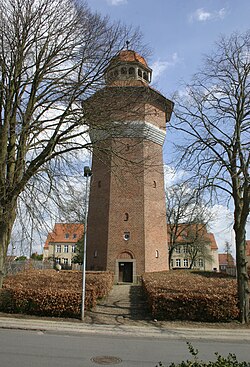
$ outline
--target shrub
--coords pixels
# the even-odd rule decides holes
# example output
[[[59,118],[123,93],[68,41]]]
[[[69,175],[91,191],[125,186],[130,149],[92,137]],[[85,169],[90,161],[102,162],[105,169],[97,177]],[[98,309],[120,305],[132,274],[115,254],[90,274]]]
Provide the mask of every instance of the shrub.
[[[7,277],[4,283],[4,287],[0,293],[0,311],[4,312],[19,313],[23,313],[35,315],[53,316],[60,317],[80,317],[81,313],[82,291],[82,273],[78,271],[64,271],[58,272],[52,270],[42,270],[38,271],[34,270],[24,272],[17,275]],[[96,306],[97,298],[101,298],[111,290],[113,282],[113,274],[109,272],[86,272],[86,279],[85,302],[85,309],[90,309]]]
[[[179,364],[171,363],[169,367],[250,367],[250,362],[238,362],[236,357],[235,354],[230,353],[226,358],[222,356],[217,353],[215,353],[216,358],[217,358],[215,362],[210,361],[207,363],[203,361],[198,359],[198,350],[194,348],[191,344],[192,343],[187,342],[188,347],[190,354],[194,357],[193,360],[189,360],[180,362]],[[155,366],[158,367],[164,367],[164,365],[160,362]]]
[[[147,273],[143,275],[143,286],[147,295],[153,317],[160,320],[180,320],[203,321],[211,322],[228,321],[239,318],[239,310],[237,305],[236,280],[229,277],[223,278],[213,277],[211,272],[211,278],[206,274],[206,279],[199,273],[194,273],[187,271],[168,271],[170,272]]]

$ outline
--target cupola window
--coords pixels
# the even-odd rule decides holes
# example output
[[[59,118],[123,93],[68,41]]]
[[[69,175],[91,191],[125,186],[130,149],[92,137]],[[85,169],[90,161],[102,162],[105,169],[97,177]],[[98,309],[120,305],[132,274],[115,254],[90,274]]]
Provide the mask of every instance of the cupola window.
[[[145,71],[143,74],[143,78],[147,81],[148,81],[148,75]]]
[[[121,68],[121,73],[122,75],[126,75],[127,73],[127,69],[124,67]]]
[[[142,77],[142,73],[141,69],[138,69],[138,76],[141,77]]]
[[[135,75],[135,69],[132,67],[130,67],[129,70],[129,75]]]

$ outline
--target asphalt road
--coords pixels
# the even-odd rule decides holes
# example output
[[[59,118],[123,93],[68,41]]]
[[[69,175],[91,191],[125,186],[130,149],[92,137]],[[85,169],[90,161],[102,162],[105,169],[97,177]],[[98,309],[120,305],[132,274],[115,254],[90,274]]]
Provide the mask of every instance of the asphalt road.
[[[186,340],[182,338],[163,338],[121,335],[103,335],[84,333],[74,335],[61,332],[57,333],[53,331],[46,332],[42,331],[20,330],[16,330],[0,329],[0,367],[89,367],[97,367],[104,364],[107,365],[126,367],[140,366],[147,367],[155,367],[158,361],[162,361],[166,367],[172,362],[179,362],[191,357],[188,352]],[[192,339],[192,345],[200,351],[200,358],[204,360],[215,360],[214,351],[226,356],[229,352],[235,353],[240,361],[250,361],[250,342],[242,340],[217,340],[207,339],[198,340]]]

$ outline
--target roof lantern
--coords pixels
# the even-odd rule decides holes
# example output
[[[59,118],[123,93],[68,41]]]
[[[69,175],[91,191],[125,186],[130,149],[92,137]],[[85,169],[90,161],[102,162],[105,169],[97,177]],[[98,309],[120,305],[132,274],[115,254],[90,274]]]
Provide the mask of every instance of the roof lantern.
[[[133,50],[121,50],[117,55],[112,58],[108,67],[105,73],[105,78],[107,85],[112,86],[135,86],[148,85],[151,81],[152,69],[148,67],[147,63],[144,58]]]

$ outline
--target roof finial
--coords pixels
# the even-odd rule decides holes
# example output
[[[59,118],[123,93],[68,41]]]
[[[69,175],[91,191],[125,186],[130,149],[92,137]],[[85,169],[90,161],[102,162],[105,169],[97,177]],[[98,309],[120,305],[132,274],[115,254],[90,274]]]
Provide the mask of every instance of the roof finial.
[[[129,47],[130,41],[127,40],[126,42],[127,48],[128,51],[129,49]]]

